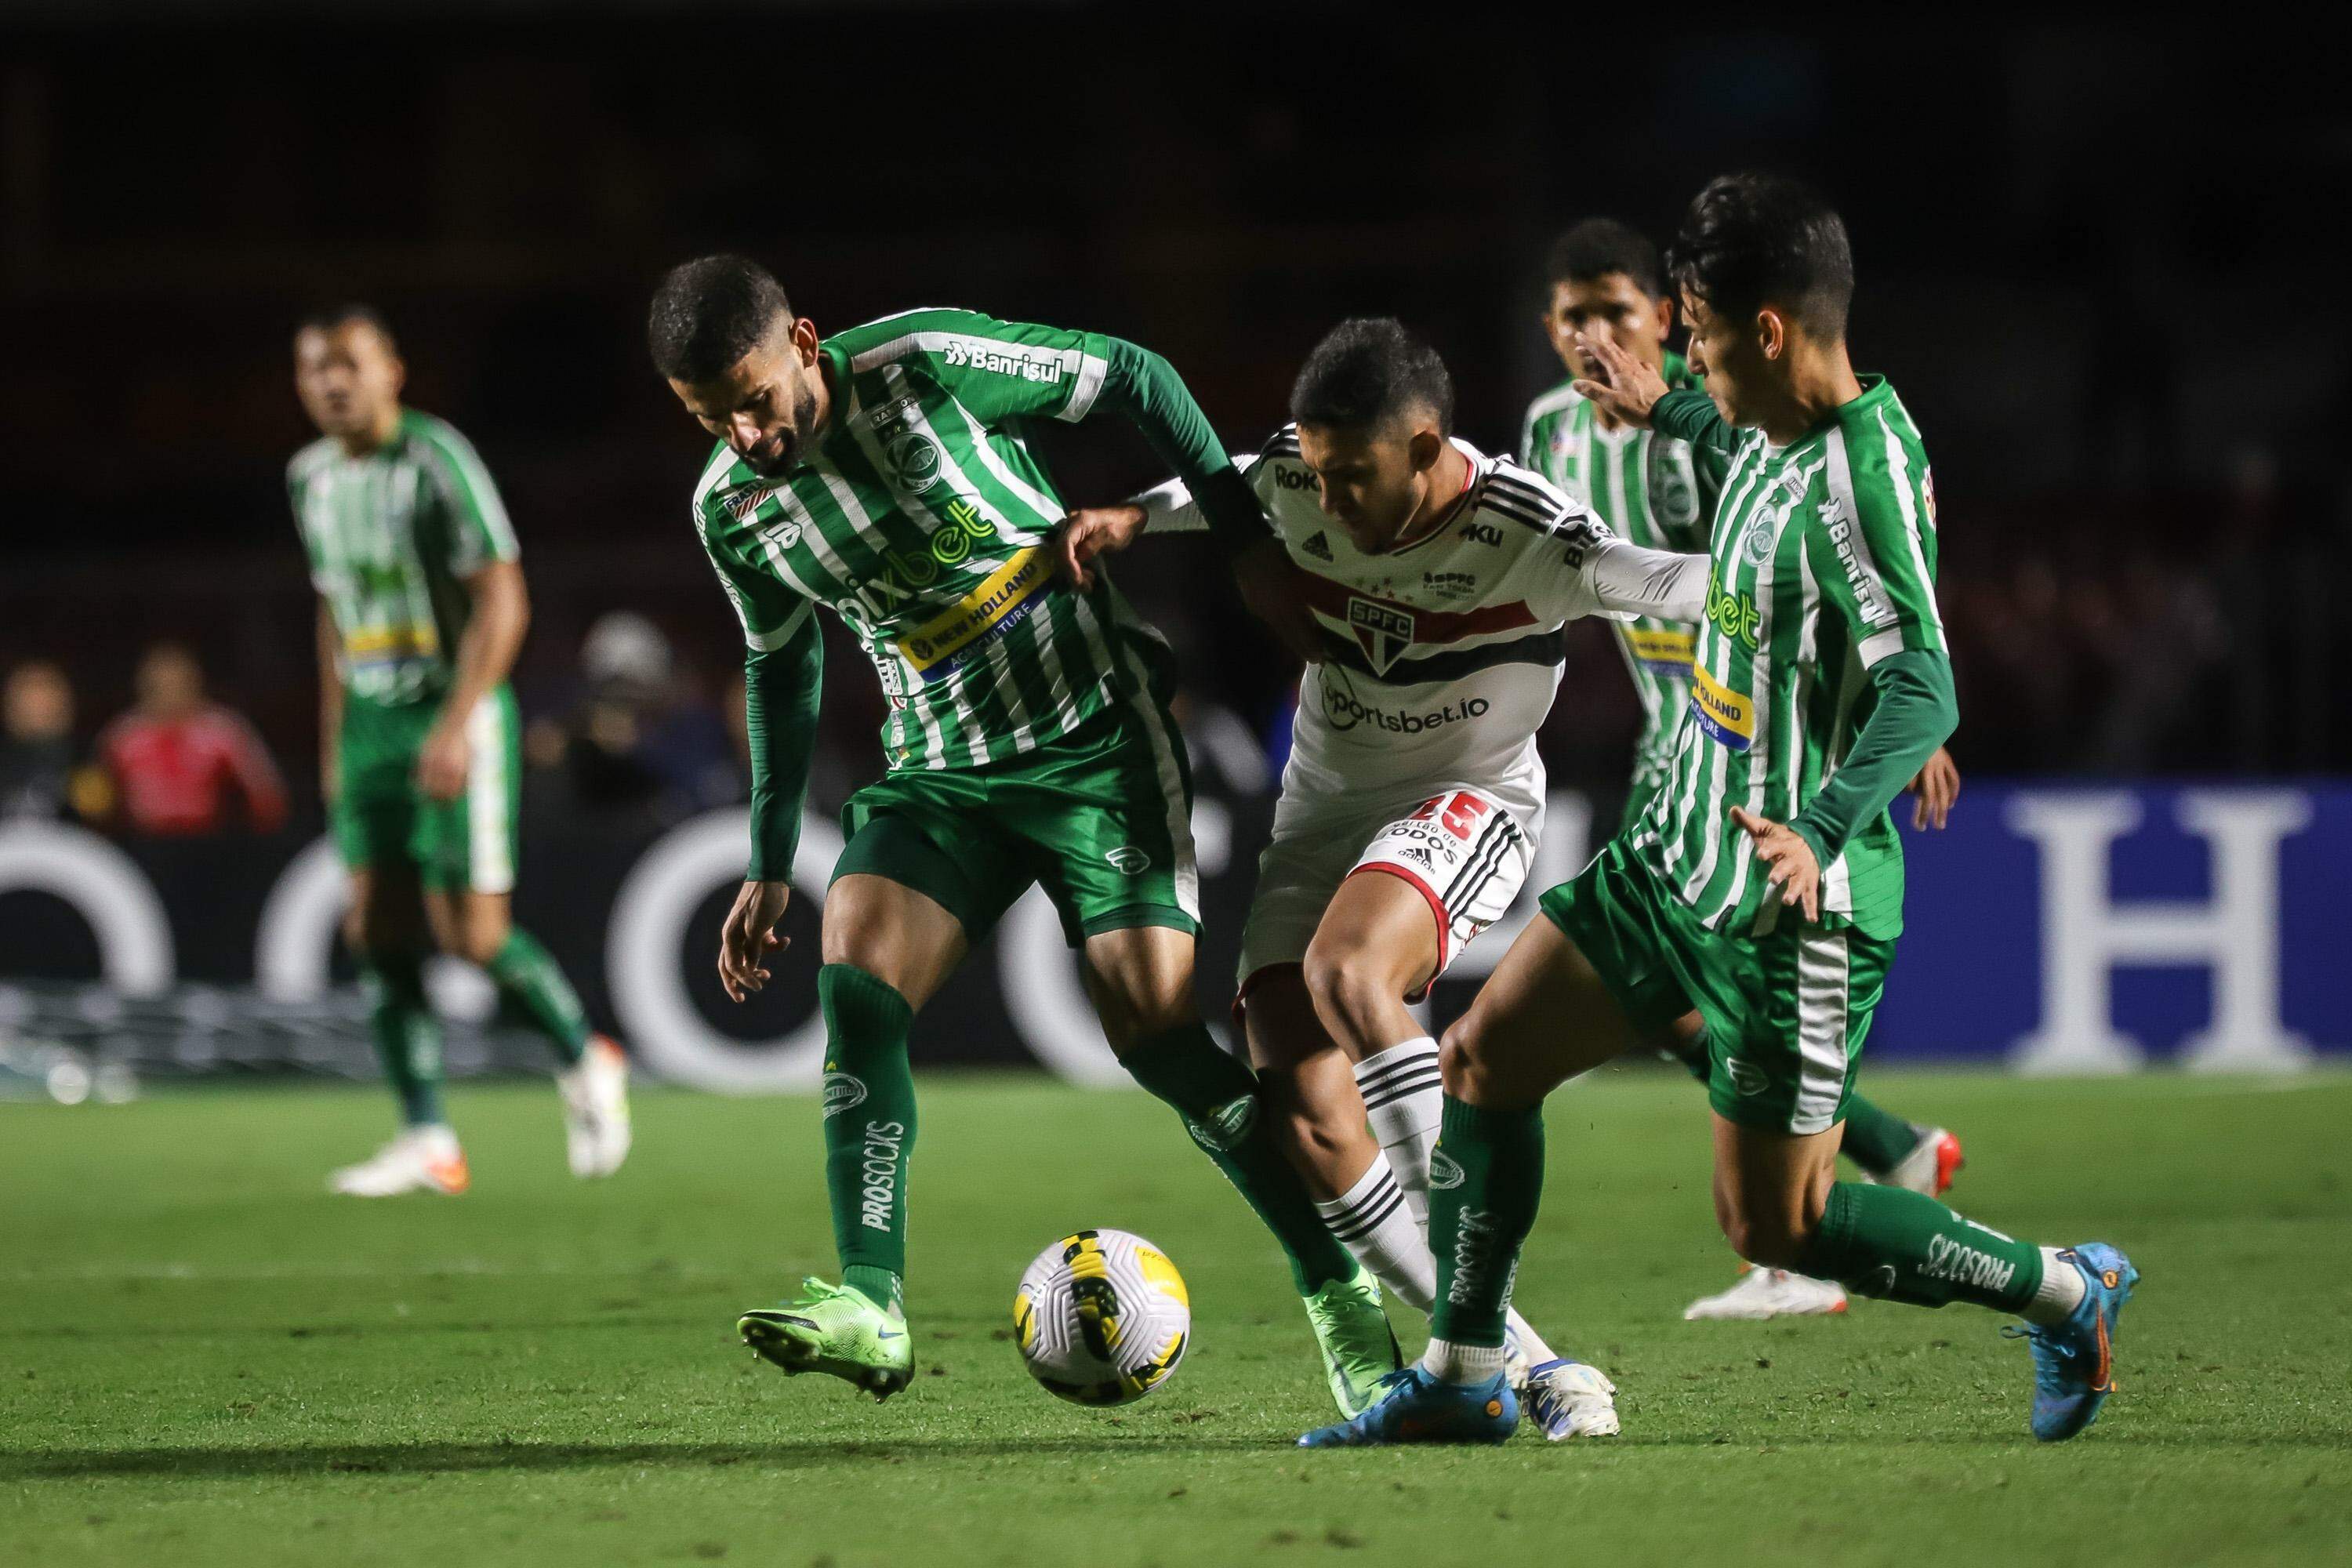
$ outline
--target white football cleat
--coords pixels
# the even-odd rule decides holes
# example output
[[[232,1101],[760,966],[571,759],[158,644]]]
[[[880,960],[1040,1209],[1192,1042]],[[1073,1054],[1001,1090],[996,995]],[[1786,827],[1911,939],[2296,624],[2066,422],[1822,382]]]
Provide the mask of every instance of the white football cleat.
[[[1882,1177],[1865,1179],[1937,1197],[1948,1190],[1965,1161],[1961,1145],[1956,1135],[1940,1127],[1925,1130],[1916,1146]]]
[[[567,1157],[572,1173],[582,1178],[607,1177],[618,1170],[630,1150],[633,1136],[626,1096],[627,1063],[618,1045],[600,1034],[591,1039],[578,1065],[556,1075],[565,1116]]]
[[[1614,1384],[1594,1366],[1569,1360],[1557,1358],[1529,1370],[1523,1409],[1551,1442],[1575,1437],[1614,1436],[1620,1432],[1619,1417],[1613,1403]]]
[[[1508,1311],[1504,1340],[1505,1362],[1504,1373],[1506,1384],[1525,1402],[1532,1363],[1519,1332],[1520,1318],[1515,1309]]]
[[[1682,1313],[1685,1321],[1761,1321],[1781,1316],[1839,1314],[1848,1310],[1848,1296],[1841,1285],[1781,1269],[1755,1268],[1745,1272],[1737,1283],[1724,1292],[1695,1301]]]
[[[451,1128],[435,1124],[407,1128],[367,1161],[335,1171],[329,1179],[329,1189],[335,1194],[369,1197],[383,1197],[425,1190],[457,1196],[469,1186],[469,1174],[463,1152]]]

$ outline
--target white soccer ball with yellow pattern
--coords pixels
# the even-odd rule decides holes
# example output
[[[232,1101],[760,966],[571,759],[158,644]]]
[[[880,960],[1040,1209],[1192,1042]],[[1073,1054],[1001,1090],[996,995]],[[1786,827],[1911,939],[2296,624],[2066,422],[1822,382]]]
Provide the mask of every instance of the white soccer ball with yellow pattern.
[[[1083,1230],[1052,1244],[1029,1266],[1021,1281],[1013,1311],[1017,1344],[1030,1372],[1044,1387],[1065,1400],[1095,1406],[1118,1405],[1139,1399],[1174,1375],[1191,1339],[1188,1289],[1171,1259],[1150,1243],[1125,1230]]]

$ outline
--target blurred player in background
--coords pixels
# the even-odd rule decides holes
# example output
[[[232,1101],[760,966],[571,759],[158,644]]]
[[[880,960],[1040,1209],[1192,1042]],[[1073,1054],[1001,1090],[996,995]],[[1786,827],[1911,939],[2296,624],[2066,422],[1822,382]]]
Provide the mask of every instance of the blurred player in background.
[[[1349,320],[1327,335],[1302,367],[1290,396],[1295,423],[1277,432],[1246,470],[1288,552],[1323,638],[1301,689],[1294,747],[1244,934],[1236,1008],[1290,1147],[1332,1228],[1393,1293],[1427,1313],[1437,1273],[1425,1235],[1430,1158],[1442,1102],[1437,1046],[1410,1012],[1459,951],[1509,908],[1525,879],[1543,822],[1546,774],[1534,741],[1561,679],[1563,624],[1593,614],[1696,621],[1703,606],[1706,559],[1630,546],[1570,499],[1508,458],[1489,457],[1453,434],[1454,384],[1439,355],[1393,320]],[[1516,1312],[1508,1324],[1515,1383],[1551,1438],[1616,1432],[1612,1384],[1595,1368],[1558,1356]],[[1144,530],[1204,527],[1198,505],[1179,480],[1130,505],[1077,513],[1063,538],[1066,568],[1082,581],[1094,553],[1123,548]]]
[[[1817,195],[1785,179],[1741,174],[1715,180],[1690,205],[1672,260],[1706,391],[1671,391],[1655,371],[1611,343],[1587,339],[1597,374],[1578,385],[1616,419],[1725,451],[1729,463],[1712,529],[1706,616],[1694,655],[1692,720],[1678,730],[1673,769],[1647,812],[1570,882],[1555,889],[1446,1040],[1443,1132],[1433,1156],[1432,1238],[1439,1260],[1438,1307],[1428,1352],[1362,1416],[1303,1436],[1308,1447],[1502,1439],[1517,1423],[1517,1405],[1504,1375],[1506,1314],[1519,1252],[1541,1200],[1544,1100],[1552,1089],[1697,1006],[1710,1039],[1716,1209],[1727,1237],[1752,1263],[1798,1269],[1874,1297],[1930,1307],[1963,1300],[2021,1317],[2036,1370],[2030,1426],[2038,1439],[2064,1440],[2092,1423],[2111,1389],[2111,1339],[2138,1273],[2111,1245],[2043,1248],[1971,1222],[1918,1191],[1834,1180],[1853,1076],[1903,926],[1903,856],[1886,807],[1956,727],[1958,708],[1934,584],[1937,551],[1933,484],[1918,431],[1887,382],[1854,374],[1844,342],[1853,272],[1843,222]]]
[[[1544,330],[1571,378],[1538,397],[1527,411],[1520,459],[1571,495],[1584,499],[1611,528],[1635,545],[1704,552],[1727,461],[1727,454],[1622,420],[1576,388],[1595,373],[1579,342],[1612,344],[1675,390],[1698,385],[1682,356],[1666,347],[1675,313],[1659,253],[1650,239],[1618,219],[1594,216],[1560,236],[1549,256]],[[1694,627],[1643,616],[1612,626],[1643,712],[1622,824],[1637,824],[1667,775],[1690,697]],[[1843,1152],[1871,1178],[1938,1196],[1963,1161],[1954,1134],[1898,1118],[1856,1093],[1849,1100]],[[1765,1319],[1780,1315],[1842,1312],[1848,1304],[1843,1286],[1780,1268],[1748,1268],[1730,1289],[1686,1307],[1687,1319]],[[1915,782],[1915,826],[1943,827],[1960,781],[1948,752],[1939,747]],[[1658,1048],[1705,1084],[1711,1070],[1703,1022],[1695,1011],[1664,1030]]]
[[[882,739],[888,772],[852,797],[824,910],[818,994],[827,1031],[823,1132],[842,1284],[809,1279],[800,1300],[742,1314],[744,1340],[788,1373],[823,1371],[883,1398],[907,1385],[913,1363],[903,1300],[908,1174],[918,1126],[908,1047],[913,1016],[1017,897],[1040,883],[1055,905],[1110,1045],[1138,1082],[1179,1111],[1195,1140],[1262,1215],[1287,1252],[1340,1409],[1359,1410],[1398,1363],[1376,1283],[1331,1236],[1266,1122],[1255,1074],[1216,1045],[1192,1002],[1197,900],[1187,758],[1171,714],[1169,650],[1105,577],[1085,592],[1056,577],[1046,540],[1066,515],[1022,424],[1119,413],[1194,487],[1251,602],[1305,644],[1279,545],[1189,393],[1166,361],[1125,341],[950,310],[912,310],[822,339],[764,268],[723,255],[682,264],[662,281],[649,314],[652,358],[688,411],[718,440],[692,501],[696,528],[742,623],[753,784],[751,866],[722,932],[719,974],[737,1000],[765,984],[790,888],[823,674],[815,606],[828,605],[860,640],[891,705]]]
[[[422,966],[429,945],[481,965],[496,984],[503,1009],[528,1021],[555,1050],[571,1170],[582,1177],[610,1175],[630,1147],[625,1058],[614,1042],[593,1034],[572,988],[541,944],[511,922],[520,778],[517,709],[507,680],[530,617],[516,538],[495,485],[471,446],[446,422],[401,405],[404,369],[388,328],[373,310],[355,304],[305,320],[295,337],[297,394],[322,436],[293,458],[288,483],[318,595],[322,785],[353,894],[346,934],[362,967],[377,1047],[401,1107],[403,1131],[373,1158],[333,1173],[333,1190],[362,1196],[467,1189],[468,1168],[442,1102],[440,1028],[426,998]]]

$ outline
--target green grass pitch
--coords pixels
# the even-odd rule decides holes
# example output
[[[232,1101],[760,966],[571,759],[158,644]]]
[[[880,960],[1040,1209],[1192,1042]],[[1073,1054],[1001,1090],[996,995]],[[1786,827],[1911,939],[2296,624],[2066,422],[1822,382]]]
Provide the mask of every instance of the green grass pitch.
[[[1137,1093],[1087,1093],[1013,1077],[929,1079],[912,1187],[914,1387],[879,1408],[828,1380],[782,1378],[736,1343],[733,1314],[831,1265],[813,1102],[641,1095],[638,1153],[608,1184],[564,1175],[553,1092],[540,1084],[461,1089],[452,1099],[477,1179],[469,1196],[364,1202],[326,1196],[320,1177],[384,1131],[384,1101],[361,1089],[195,1090],[117,1109],[0,1107],[0,1560],[9,1564],[545,1563],[1296,1563],[2210,1562],[2352,1561],[2352,1079],[2329,1074],[2290,1087],[2164,1078],[2074,1083],[1882,1073],[1870,1085],[1892,1107],[1959,1129],[1971,1160],[1955,1196],[1985,1222],[2042,1240],[2115,1239],[2147,1275],[2120,1337],[2119,1394],[2085,1437],[2052,1448],[2027,1437],[2028,1359],[1986,1312],[1858,1304],[1844,1319],[1686,1326],[1677,1310],[1732,1272],[1707,1211],[1703,1100],[1678,1078],[1626,1070],[1553,1100],[1548,1204],[1517,1286],[1531,1318],[1619,1382],[1624,1436],[1553,1447],[1526,1429],[1505,1449],[1301,1454],[1291,1439],[1332,1414],[1277,1252],[1163,1110]],[[1169,1250],[1197,1307],[1194,1348],[1171,1385],[1109,1414],[1060,1405],[1029,1384],[1006,1337],[1016,1276],[1045,1243],[1087,1224],[1134,1228]]]

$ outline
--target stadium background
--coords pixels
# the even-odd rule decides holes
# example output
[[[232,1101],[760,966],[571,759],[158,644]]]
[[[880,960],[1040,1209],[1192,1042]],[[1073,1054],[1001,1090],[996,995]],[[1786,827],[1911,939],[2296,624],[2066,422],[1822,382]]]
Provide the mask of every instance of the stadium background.
[[[416,405],[451,418],[483,451],[518,521],[537,616],[516,681],[532,727],[520,907],[614,1021],[612,901],[653,846],[716,843],[744,781],[731,724],[736,636],[684,516],[703,444],[646,364],[640,326],[649,282],[675,258],[727,247],[766,259],[822,329],[927,302],[1120,332],[1168,353],[1236,448],[1276,424],[1297,360],[1341,314],[1395,312],[1435,341],[1456,372],[1465,436],[1509,447],[1525,402],[1559,375],[1534,326],[1547,238],[1586,213],[1621,214],[1662,237],[1707,174],[1749,163],[1801,169],[1840,202],[1857,241],[1856,359],[1901,388],[1935,454],[1968,788],[1949,842],[1918,846],[1914,923],[1874,1054],[1986,1055],[2081,1068],[2156,1055],[2272,1064],[2348,1041],[2318,998],[2343,937],[2339,888],[2352,862],[2352,734],[2336,592],[2352,560],[2346,305],[2324,286],[2352,142],[2321,61],[2255,36],[2056,24],[1889,22],[1815,36],[1587,16],[1443,26],[1317,6],[1160,17],[1113,6],[346,6],[331,26],[289,6],[11,5],[0,88],[0,667],[53,664],[71,691],[71,721],[7,741],[71,753],[64,790],[26,795],[0,832],[0,883],[72,882],[80,917],[37,885],[0,886],[0,1040],[78,1044],[152,1072],[226,1066],[368,1071],[348,996],[315,983],[325,942],[297,924],[289,978],[269,979],[270,898],[319,888],[310,601],[282,493],[283,459],[309,436],[289,385],[289,324],[307,306],[366,298],[399,330]],[[1289,680],[1205,553],[1180,540],[1146,546],[1121,581],[1178,645],[1227,872],[1214,879],[1203,1000],[1218,1003],[1268,796],[1254,752],[1279,742]],[[183,644],[287,775],[287,821],[164,837],[134,831],[93,762],[150,651]],[[1102,1067],[1051,940],[1016,929],[969,967],[918,1032],[924,1060],[1048,1059],[1082,1077]],[[1544,742],[1567,824],[1612,821],[1635,711],[1613,647],[1583,626]],[[807,1024],[806,940],[782,987],[731,1017],[707,971],[726,871],[648,940],[698,1032],[787,1037]],[[821,816],[879,767],[875,684],[836,642],[814,805]],[[1071,500],[1110,498],[1156,476],[1139,440],[1087,429],[1049,447]],[[792,1081],[792,1055],[711,1047],[706,1082]],[[459,1069],[534,1058],[471,1030],[452,1046]],[[657,1066],[697,1076],[660,1026],[630,1033]],[[88,891],[104,844],[137,873]]]

